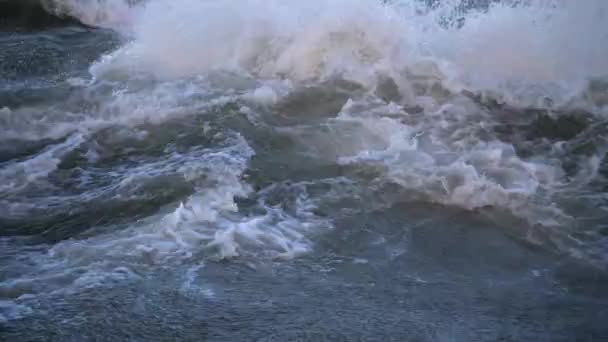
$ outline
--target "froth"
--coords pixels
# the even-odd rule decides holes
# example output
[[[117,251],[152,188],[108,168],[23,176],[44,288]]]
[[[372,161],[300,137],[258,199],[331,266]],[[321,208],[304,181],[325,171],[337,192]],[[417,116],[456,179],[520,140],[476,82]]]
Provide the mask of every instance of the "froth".
[[[82,144],[85,139],[82,134],[74,134],[61,143],[48,148],[37,155],[23,161],[8,163],[0,169],[0,179],[4,180],[0,188],[0,194],[6,195],[23,189],[23,188],[36,182],[44,181],[49,174],[55,170],[64,156]]]
[[[183,0],[178,2],[158,1],[150,2],[135,18],[132,26],[134,41],[116,54],[117,58],[133,60],[158,74],[169,77],[192,75],[218,69],[235,70],[269,78],[286,76],[298,80],[316,79],[337,74],[361,77],[363,71],[376,64],[392,65],[383,61],[394,57],[389,49],[399,47],[403,34],[391,30],[398,22],[385,7],[376,2],[316,1],[310,3],[292,2],[288,4],[275,1],[249,1],[236,3],[227,1],[201,1]]]
[[[566,101],[581,93],[590,79],[608,76],[608,65],[602,56],[606,52],[608,28],[603,24],[608,8],[604,1],[586,1],[582,3],[567,1],[531,1],[517,5],[510,2],[494,3],[487,11],[470,13],[462,27],[443,31],[432,37],[451,65],[450,71],[471,90],[497,92],[502,100],[511,104],[523,106],[533,105],[542,106],[541,101],[548,98],[554,101]]]
[[[603,23],[607,5],[601,1],[588,1],[583,4],[556,1],[503,2],[491,5],[485,12],[473,9],[463,13],[459,5],[449,1],[430,9],[421,10],[421,4],[413,2],[339,1],[318,0],[303,2],[260,1],[256,0],[235,3],[231,1],[159,0],[149,2],[131,15],[129,35],[134,40],[109,57],[115,67],[143,70],[168,78],[205,74],[212,70],[230,70],[265,78],[287,78],[293,81],[310,81],[339,77],[359,82],[372,90],[377,86],[379,78],[387,76],[394,80],[404,99],[411,100],[413,95],[411,74],[427,72],[419,66],[430,63],[442,72],[425,76],[434,77],[440,75],[443,86],[454,91],[468,89],[513,105],[529,106],[566,105],[583,92],[590,78],[604,77],[608,72],[608,65],[605,61],[607,29]]]
[[[180,202],[166,206],[156,214],[126,225],[113,225],[105,228],[95,227],[101,231],[86,237],[62,241],[50,246],[37,246],[33,251],[21,250],[19,256],[31,261],[28,267],[18,267],[9,249],[5,250],[9,261],[5,270],[21,276],[0,282],[0,297],[14,299],[24,295],[35,295],[53,292],[70,292],[92,287],[111,286],[117,282],[136,281],[140,278],[137,271],[185,263],[196,264],[211,259],[217,260],[236,258],[261,260],[288,259],[308,251],[310,247],[309,232],[330,226],[328,222],[316,217],[311,211],[316,207],[303,186],[291,185],[289,190],[294,193],[293,210],[279,207],[267,203],[267,199],[279,185],[271,186],[254,196],[243,175],[254,152],[240,135],[227,133],[226,146],[206,149],[199,153],[178,155],[159,165],[149,165],[147,171],[136,168],[130,171],[131,175],[120,182],[117,188],[126,187],[142,178],[152,177],[154,173],[166,174],[175,171],[194,187],[194,193]],[[248,215],[237,205],[238,198],[255,198],[254,210]],[[7,246],[18,245],[20,241],[8,239]]]
[[[555,225],[566,216],[551,204],[551,194],[565,182],[562,166],[549,159],[525,160],[519,156],[514,146],[489,135],[484,125],[492,125],[492,119],[472,101],[465,99],[454,101],[448,106],[430,106],[424,115],[410,114],[402,107],[393,103],[388,104],[366,97],[362,99],[349,100],[336,118],[329,121],[325,130],[310,131],[306,126],[288,131],[308,148],[314,150],[318,157],[337,161],[340,165],[368,168],[373,176],[369,189],[380,189],[388,185],[400,190],[400,200],[432,202],[455,206],[470,210],[492,207],[507,211],[534,224]]]

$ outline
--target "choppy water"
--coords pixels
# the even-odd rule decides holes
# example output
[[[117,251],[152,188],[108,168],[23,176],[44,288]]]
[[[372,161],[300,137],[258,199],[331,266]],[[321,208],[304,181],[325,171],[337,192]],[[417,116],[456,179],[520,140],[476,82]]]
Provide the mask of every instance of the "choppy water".
[[[270,341],[303,340],[428,341],[598,341],[608,338],[608,107],[608,4],[603,1],[545,1],[459,2],[310,0],[306,1],[150,0],[146,2],[59,0],[45,3],[49,12],[68,14],[85,24],[28,29],[10,24],[0,34],[0,338],[13,341],[153,340]]]

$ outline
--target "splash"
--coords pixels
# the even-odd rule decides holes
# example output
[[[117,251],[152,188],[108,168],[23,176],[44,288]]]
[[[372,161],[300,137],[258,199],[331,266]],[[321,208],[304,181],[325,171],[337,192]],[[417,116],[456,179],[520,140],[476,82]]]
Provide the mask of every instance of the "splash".
[[[251,0],[242,2],[182,0],[176,1],[157,0],[129,9],[127,25],[116,25],[115,29],[131,37],[133,41],[117,51],[109,60],[116,67],[151,72],[161,77],[172,78],[204,74],[214,70],[228,70],[268,79],[283,78],[301,82],[325,80],[335,76],[359,82],[371,89],[377,87],[380,79],[385,76],[394,80],[404,98],[410,100],[415,96],[412,75],[438,78],[442,86],[456,92],[466,90],[486,95],[514,106],[565,106],[580,98],[591,80],[604,77],[608,74],[608,65],[604,58],[608,44],[608,30],[603,23],[607,14],[607,5],[601,1],[588,1],[582,4],[564,1],[507,1],[494,3],[484,9],[464,9],[459,1],[447,1],[430,8],[415,1],[343,1],[314,0],[307,3]],[[429,69],[438,71],[428,75]]]

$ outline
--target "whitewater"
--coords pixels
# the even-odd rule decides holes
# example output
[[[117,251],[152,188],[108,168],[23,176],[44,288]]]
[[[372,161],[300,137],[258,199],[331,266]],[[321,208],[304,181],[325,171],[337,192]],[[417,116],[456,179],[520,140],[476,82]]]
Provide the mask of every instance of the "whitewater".
[[[35,2],[49,18],[62,18],[59,25],[33,28],[8,15],[0,24],[0,340],[155,340],[270,341],[299,340],[542,341],[601,340],[608,337],[604,322],[608,315],[608,3],[604,1],[532,0],[475,1],[277,0],[47,0]]]

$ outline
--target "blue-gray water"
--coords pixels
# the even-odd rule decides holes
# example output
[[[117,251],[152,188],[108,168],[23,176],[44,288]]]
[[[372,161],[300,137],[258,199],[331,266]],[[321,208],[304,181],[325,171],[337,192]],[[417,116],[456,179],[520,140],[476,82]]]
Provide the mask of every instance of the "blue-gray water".
[[[0,341],[600,341],[608,339],[608,160],[608,115],[605,4],[600,0],[576,7],[558,1],[526,4],[474,2],[444,2],[315,0],[306,2],[248,1],[149,0],[147,4],[118,1],[53,1],[46,3],[75,19],[47,19],[46,25],[31,25],[31,17],[5,17],[0,34]]]

